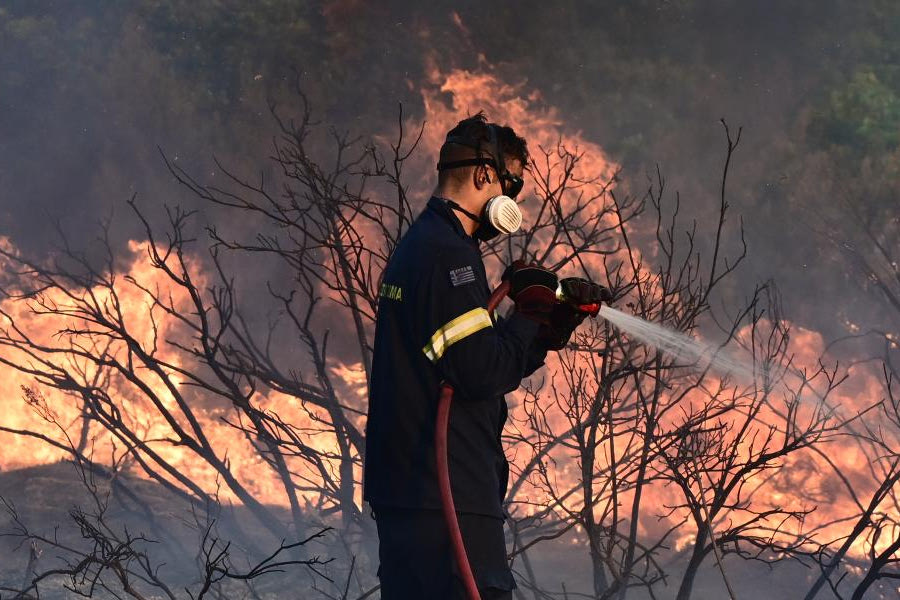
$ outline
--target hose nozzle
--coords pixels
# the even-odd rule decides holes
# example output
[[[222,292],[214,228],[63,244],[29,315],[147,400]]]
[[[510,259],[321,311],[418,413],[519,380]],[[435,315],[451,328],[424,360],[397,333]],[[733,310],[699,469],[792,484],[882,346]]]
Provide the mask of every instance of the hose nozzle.
[[[558,301],[573,305],[580,311],[593,316],[597,315],[603,303],[609,303],[613,298],[611,292],[605,287],[582,278],[571,277],[559,280],[556,295]]]

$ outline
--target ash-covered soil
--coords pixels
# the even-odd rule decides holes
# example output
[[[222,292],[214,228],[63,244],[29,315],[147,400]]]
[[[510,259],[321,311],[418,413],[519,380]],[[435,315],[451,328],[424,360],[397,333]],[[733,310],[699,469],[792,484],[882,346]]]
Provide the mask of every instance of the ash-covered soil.
[[[83,553],[89,553],[94,546],[93,539],[86,539],[74,517],[80,510],[92,527],[107,528],[106,533],[114,540],[111,549],[129,537],[136,540],[131,547],[147,556],[154,573],[176,598],[189,598],[186,587],[196,596],[202,584],[206,561],[201,550],[209,522],[214,522],[206,541],[207,548],[217,538],[216,550],[222,550],[227,542],[232,569],[243,573],[279,547],[280,541],[264,530],[244,507],[224,507],[213,514],[176,496],[161,485],[131,476],[121,476],[119,486],[98,475],[93,480],[98,495],[95,500],[76,468],[71,463],[56,463],[0,473],[0,496],[7,504],[0,507],[0,599],[16,598],[9,588],[21,589],[32,573],[69,567],[84,557],[55,547],[49,540]],[[312,588],[312,574],[303,566],[286,566],[284,572],[265,576],[253,581],[258,595],[263,598],[297,597],[297,589]],[[84,598],[69,588],[77,588],[81,593],[90,592],[91,574],[98,570],[95,565],[87,571],[87,577],[52,576],[39,585],[40,598],[53,599]],[[112,571],[106,571],[103,580],[117,583],[113,589],[118,596],[98,586],[93,593],[94,598],[133,597],[122,593],[122,587]],[[132,577],[133,586],[146,598],[169,598],[164,591]],[[224,588],[226,598],[252,597],[245,583],[236,580]],[[307,545],[302,555],[281,555],[282,560],[328,554],[320,543]],[[20,524],[46,541],[28,541],[18,535]],[[107,504],[101,525],[94,516],[100,513],[97,500]]]
[[[109,498],[103,524],[121,540],[127,531],[132,537],[144,537],[133,546],[148,556],[157,575],[175,598],[190,598],[186,588],[196,597],[202,581],[203,556],[200,550],[208,518],[216,517],[212,535],[229,544],[235,570],[246,569],[277,547],[280,541],[263,529],[244,507],[223,508],[216,516],[177,497],[160,485],[130,476],[121,476],[121,487],[99,477],[94,479],[100,499]],[[0,496],[10,505],[0,510],[0,599],[15,598],[10,588],[20,589],[31,573],[65,566],[64,552],[45,541],[30,542],[13,535],[18,526],[10,511],[33,533],[85,552],[93,545],[85,539],[73,519],[77,507],[89,517],[98,511],[97,503],[75,469],[70,463],[57,463],[0,473]],[[333,532],[306,547],[304,556],[334,557],[335,561],[319,569],[334,581],[313,574],[305,567],[286,567],[284,571],[255,580],[255,592],[258,598],[340,598],[346,583],[349,560],[340,536]],[[724,567],[738,599],[792,600],[803,598],[817,572],[793,561],[772,565],[725,556]],[[529,554],[536,577],[547,591],[555,592],[558,598],[586,598],[592,584],[587,553],[565,538],[538,547]],[[728,599],[728,595],[712,556],[697,577],[692,598],[698,600]],[[40,584],[40,597],[52,600],[82,597],[65,586],[87,590],[91,581],[56,575]],[[655,587],[656,598],[675,598],[686,556],[672,552],[660,556],[660,562],[671,575],[666,585]],[[374,564],[358,556],[356,572],[352,575],[347,598],[353,600],[374,583]],[[225,584],[220,598],[254,598],[244,582],[235,581]],[[169,598],[163,591],[135,578],[132,584],[147,598]],[[896,587],[875,585],[866,598],[900,598]],[[130,597],[115,586],[116,595],[97,587],[93,598]],[[630,600],[650,597],[636,588],[627,594]],[[533,595],[523,587],[517,599],[531,599]],[[826,588],[817,598],[828,599],[836,597]],[[104,579],[115,582],[114,574],[107,571]],[[841,589],[848,595],[849,577]],[[377,592],[367,597],[376,600]]]

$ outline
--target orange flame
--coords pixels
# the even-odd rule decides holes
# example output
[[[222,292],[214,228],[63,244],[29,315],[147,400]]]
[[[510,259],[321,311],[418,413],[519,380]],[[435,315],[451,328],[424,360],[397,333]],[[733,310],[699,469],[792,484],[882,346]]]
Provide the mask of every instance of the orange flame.
[[[539,93],[525,90],[524,84],[509,84],[490,73],[455,70],[445,74],[433,67],[422,91],[426,123],[420,152],[411,159],[410,168],[419,175],[410,193],[426,198],[433,182],[433,163],[445,133],[467,114],[485,110],[489,117],[509,125],[528,140],[533,156],[541,149],[551,151],[560,143],[582,154],[578,177],[598,191],[618,168],[599,145],[568,129],[559,110],[545,104]],[[75,440],[80,433],[81,409],[77,399],[43,385],[20,371],[5,367],[0,370],[0,424],[11,429],[36,431],[63,440],[65,431]],[[817,507],[806,527],[828,523],[855,511],[842,488],[835,484],[829,466],[810,452],[791,457],[780,474],[754,492],[754,501],[763,506]],[[131,258],[128,268],[117,276],[115,288],[125,323],[144,349],[151,349],[155,342],[184,335],[175,321],[157,313],[158,319],[147,319],[154,312],[146,294],[128,280],[133,280],[146,289],[158,289],[189,313],[189,298],[148,261],[143,242],[133,241],[128,245]],[[226,456],[237,479],[262,503],[285,504],[287,500],[276,476],[243,435],[221,421],[233,408],[192,395],[193,409],[221,459]],[[124,419],[148,440],[164,440],[174,433],[139,390],[118,376],[109,380],[109,395],[126,400]],[[27,302],[4,300],[0,305],[29,336],[50,346],[60,343],[58,332],[83,325],[77,318],[34,313]],[[11,469],[59,460],[66,454],[36,439],[0,432],[3,449],[0,468]],[[157,441],[149,443],[170,463],[210,493],[217,488],[217,475],[205,462],[183,446]],[[865,364],[852,367],[850,380],[833,397],[832,402],[850,412],[882,394],[878,374]],[[828,455],[862,491],[872,487],[867,458],[850,441],[833,442]],[[275,408],[285,420],[299,426],[314,424],[310,415],[298,406],[298,399],[265,390],[255,399],[262,408]],[[790,343],[798,365],[814,368],[825,347],[820,334],[795,327]],[[361,406],[366,394],[366,377],[360,365],[334,362],[331,371],[344,383],[340,393]],[[564,486],[574,484],[581,477],[580,466],[565,449],[559,448],[546,457],[554,478]],[[94,425],[90,430],[97,461],[110,461],[114,450],[109,434]],[[91,377],[94,367],[87,360],[72,354],[46,358]],[[40,391],[61,428],[52,425],[22,400],[27,396],[38,410],[35,393],[27,394],[23,390]],[[525,422],[526,397],[521,390],[512,395],[511,429]],[[663,507],[672,493],[660,486],[651,486],[646,492],[645,507]],[[157,352],[167,362],[180,368],[192,368],[180,353],[160,341]],[[146,381],[168,408],[174,409],[174,399],[160,379],[148,376]],[[526,481],[517,497],[524,500],[547,501],[545,490]],[[549,406],[547,420],[550,427],[563,431],[568,425],[564,413]],[[19,350],[5,346],[0,349],[0,357],[23,365],[29,361]],[[511,445],[506,450],[516,468],[523,469],[530,456]],[[71,290],[82,297],[95,294],[100,304],[112,302],[107,290]],[[660,529],[655,512],[638,524],[644,535]],[[317,436],[312,441],[321,450],[338,451],[333,437]],[[43,301],[65,306],[71,302],[59,293],[47,292]],[[544,372],[550,378],[563,367],[552,355]],[[823,530],[823,537],[847,531],[847,524],[834,524]],[[199,263],[191,262],[195,282],[204,282]],[[607,468],[605,449],[600,448],[596,470]],[[527,183],[522,196],[534,195],[534,183]],[[300,473],[307,468],[298,460],[290,465]],[[181,381],[177,373],[169,368],[167,375],[175,382]],[[317,500],[312,490],[304,495],[311,504]],[[406,128],[416,132],[418,123],[409,120]],[[695,395],[686,402],[704,402],[702,395]],[[0,239],[5,250],[14,250],[8,240]],[[107,351],[115,355],[125,349],[114,346]],[[565,395],[565,383],[557,377],[556,382]],[[677,543],[686,544],[690,536],[682,536]],[[225,498],[236,499],[223,488]],[[9,327],[9,320],[4,318],[0,325]]]

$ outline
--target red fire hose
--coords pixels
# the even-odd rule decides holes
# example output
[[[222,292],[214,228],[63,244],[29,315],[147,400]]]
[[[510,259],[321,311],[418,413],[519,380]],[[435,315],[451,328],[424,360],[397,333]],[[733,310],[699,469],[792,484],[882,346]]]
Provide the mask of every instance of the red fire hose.
[[[462,537],[456,513],[451,489],[449,473],[447,436],[450,410],[454,391],[450,384],[443,382],[441,385],[435,433],[435,446],[437,473],[444,520],[450,536],[454,557],[463,580],[468,600],[481,600]],[[487,310],[492,314],[510,289],[510,282],[506,279],[495,289],[488,300]],[[600,307],[600,303],[578,305],[579,309],[587,314],[596,315]]]
[[[435,448],[438,480],[444,519],[448,529],[451,541],[454,557],[463,580],[468,600],[481,600],[465,548],[456,513],[450,483],[447,446],[447,436],[450,410],[454,389],[445,381],[441,386],[435,433]],[[504,281],[494,290],[489,299],[487,309],[491,314],[510,290],[510,281]]]

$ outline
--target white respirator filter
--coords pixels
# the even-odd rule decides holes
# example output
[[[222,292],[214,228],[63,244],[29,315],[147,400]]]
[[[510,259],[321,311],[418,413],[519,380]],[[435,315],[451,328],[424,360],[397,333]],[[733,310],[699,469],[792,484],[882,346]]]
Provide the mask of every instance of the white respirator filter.
[[[490,224],[501,233],[506,234],[510,234],[518,231],[522,223],[522,214],[517,203],[510,197],[503,195],[499,195],[490,199],[486,205],[485,210],[485,215]]]

